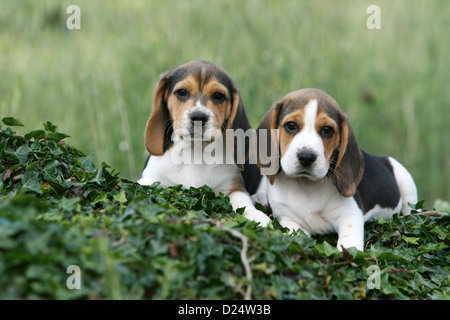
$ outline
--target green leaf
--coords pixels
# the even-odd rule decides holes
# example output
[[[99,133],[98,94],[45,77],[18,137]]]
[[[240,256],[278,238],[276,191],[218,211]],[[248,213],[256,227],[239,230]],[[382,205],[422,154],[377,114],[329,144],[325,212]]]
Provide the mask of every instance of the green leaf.
[[[125,194],[125,190],[122,189],[118,194],[113,197],[113,199],[121,203],[122,203],[122,204],[127,202],[127,199]]]
[[[80,198],[73,198],[69,199],[65,198],[62,198],[58,203],[58,208],[59,208],[64,211],[70,211],[74,210],[74,206],[80,202]]]
[[[47,147],[50,153],[55,156],[58,157],[62,155],[63,153],[54,141],[50,141],[47,143]]]
[[[352,252],[351,248],[349,248],[348,251],[352,254],[353,258],[352,262],[364,265],[372,265],[374,261],[370,261],[370,255],[361,251],[357,250],[355,251],[357,252]]]
[[[439,285],[444,282],[446,282],[449,277],[450,277],[449,272],[444,270],[440,267],[438,266],[434,266],[436,267],[430,268],[434,271],[431,274],[431,280],[437,284],[438,285]]]
[[[12,126],[22,126],[23,128],[24,124],[22,122],[12,117],[6,117],[2,119],[2,121],[5,125]]]
[[[424,205],[424,204],[426,200],[420,200],[422,201],[418,201],[416,204],[410,203],[408,201],[408,205],[412,208],[416,210],[423,209]]]
[[[418,249],[423,253],[424,252],[429,252],[443,250],[448,248],[449,246],[444,243],[429,243],[424,246],[420,246]]]
[[[31,171],[27,171],[22,178],[22,187],[21,192],[35,192],[39,194],[41,193],[39,178],[39,173],[37,172]]]
[[[46,138],[48,140],[57,142],[62,140],[66,138],[71,136],[63,133],[53,132],[52,132],[48,134]]]
[[[38,140],[45,138],[46,134],[44,130],[35,130],[30,132],[24,135],[25,139],[29,140],[33,139]]]
[[[45,129],[46,130],[51,132],[55,132],[55,131],[57,127],[57,126],[53,124],[49,121],[47,121],[47,122],[43,124]]]
[[[408,237],[404,235],[402,235],[402,238],[406,243],[411,244],[418,244],[418,242],[419,238],[415,237]]]
[[[390,262],[402,261],[406,261],[405,258],[390,251],[384,251],[386,252],[381,252],[377,257],[378,260],[383,260],[389,263]]]
[[[89,181],[89,182],[96,183],[99,185],[102,185],[106,181],[103,175],[103,167],[100,167],[97,171],[97,172],[94,178]]]
[[[62,179],[61,171],[59,162],[57,160],[53,160],[46,165],[43,170],[43,178],[46,180],[57,181],[61,181]]]
[[[18,147],[15,153],[17,157],[22,164],[25,164],[28,158],[29,152],[32,150],[26,145],[20,145],[22,146]]]
[[[35,161],[29,164],[26,168],[27,171],[30,171],[34,169],[39,164],[39,160],[38,160],[36,161]]]
[[[94,164],[93,160],[95,156],[95,153],[92,152],[87,156],[80,159],[80,161],[84,168],[87,172],[95,172],[96,169]]]
[[[323,254],[328,257],[340,254],[339,250],[334,246],[330,245],[327,241],[325,241],[321,244],[319,244],[315,246],[315,249],[321,254]]]
[[[92,204],[108,202],[110,201],[108,200],[106,192],[102,191],[92,202]]]
[[[447,230],[440,226],[436,226],[431,230],[431,234],[432,233],[436,235],[437,235],[440,240],[445,240],[449,235],[448,230]]]

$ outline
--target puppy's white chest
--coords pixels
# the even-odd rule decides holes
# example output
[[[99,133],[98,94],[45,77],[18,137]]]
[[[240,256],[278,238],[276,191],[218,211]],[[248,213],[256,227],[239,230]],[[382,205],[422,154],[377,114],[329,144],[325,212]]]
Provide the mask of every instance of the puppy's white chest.
[[[279,220],[281,224],[288,227],[293,230],[297,230],[299,227],[309,235],[328,233],[335,231],[335,226],[333,222],[332,215],[333,209],[329,203],[336,203],[336,198],[340,198],[331,182],[324,180],[317,182],[304,181],[299,183],[299,179],[293,179],[277,177],[272,185],[268,184],[268,199],[274,215]]]
[[[208,185],[217,193],[221,192],[227,194],[232,190],[233,184],[233,177],[237,174],[239,169],[234,164],[218,164],[192,163],[189,158],[184,161],[180,161],[175,159],[170,149],[163,156],[151,156],[146,167],[143,172],[142,177],[138,182],[141,184],[148,185],[158,181],[165,187],[182,184],[183,188],[197,187],[196,188]]]

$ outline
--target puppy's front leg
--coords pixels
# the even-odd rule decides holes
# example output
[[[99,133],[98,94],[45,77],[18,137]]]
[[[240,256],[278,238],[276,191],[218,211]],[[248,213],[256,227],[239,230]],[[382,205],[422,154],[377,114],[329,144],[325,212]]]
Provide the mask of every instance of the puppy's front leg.
[[[338,238],[337,247],[339,251],[343,251],[342,247],[346,248],[355,247],[360,251],[364,251],[364,221],[363,214],[358,211],[354,212],[347,212],[343,213],[339,219],[336,227],[339,236]]]
[[[141,177],[137,182],[138,184],[147,186],[151,185],[157,181],[156,179],[150,176],[143,176],[145,177]]]
[[[301,225],[290,218],[289,217],[281,216],[280,218],[279,216],[279,221],[282,226],[289,229],[289,233],[292,234],[297,231],[301,230],[304,233],[309,237],[311,237],[311,234],[301,226]]]
[[[257,190],[256,193],[251,196],[251,199],[253,200],[253,204],[257,202],[261,204],[267,208],[269,207],[267,191],[267,179],[264,175],[261,179],[260,185],[259,185]]]
[[[151,185],[154,183],[158,181],[163,182],[158,177],[156,173],[160,170],[160,165],[165,162],[161,160],[164,157],[157,156],[153,156],[149,155],[145,163],[144,168],[139,179],[137,181],[138,184],[143,185]]]
[[[239,208],[245,207],[244,215],[247,219],[252,220],[256,222],[259,222],[261,227],[267,227],[268,223],[270,222],[270,218],[260,211],[255,208],[251,198],[247,192],[241,191],[235,191],[229,194],[230,201],[235,211]]]

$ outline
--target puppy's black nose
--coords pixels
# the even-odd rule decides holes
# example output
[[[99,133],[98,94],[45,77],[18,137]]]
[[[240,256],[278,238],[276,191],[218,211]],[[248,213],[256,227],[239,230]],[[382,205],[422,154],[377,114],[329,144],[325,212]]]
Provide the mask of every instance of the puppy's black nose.
[[[317,156],[315,153],[308,151],[301,151],[303,152],[299,152],[297,156],[300,163],[302,165],[305,167],[307,167],[309,166],[316,160]]]
[[[190,114],[191,123],[193,124],[197,121],[202,123],[202,126],[204,126],[208,120],[209,116],[205,113],[200,111],[195,111]]]

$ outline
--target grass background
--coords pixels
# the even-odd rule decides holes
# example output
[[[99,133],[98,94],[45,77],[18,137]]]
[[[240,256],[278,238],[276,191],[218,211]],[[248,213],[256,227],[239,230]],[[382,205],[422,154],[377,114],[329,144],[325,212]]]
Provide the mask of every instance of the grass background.
[[[210,60],[224,67],[240,87],[250,121],[255,128],[271,103],[289,92],[304,87],[318,87],[333,96],[348,114],[360,145],[368,152],[393,156],[405,165],[416,180],[420,198],[432,203],[437,199],[449,200],[450,163],[449,156],[450,83],[449,66],[450,38],[448,27],[450,20],[450,2],[446,1],[267,1],[257,0],[235,1],[148,1],[140,0],[90,1],[25,0],[2,2],[0,13],[0,117],[11,116],[19,119],[29,128],[40,128],[47,120],[57,124],[59,131],[69,134],[68,143],[79,147],[86,153],[96,151],[96,161],[104,161],[120,171],[122,177],[135,180],[143,166],[146,155],[143,135],[146,122],[151,110],[152,92],[160,73],[193,59]],[[76,3],[81,9],[81,30],[66,30],[66,7]],[[381,30],[366,29],[367,7],[376,3],[381,9]]]

